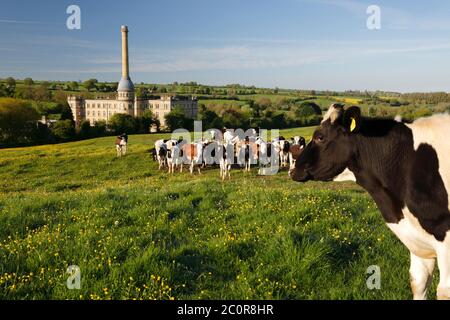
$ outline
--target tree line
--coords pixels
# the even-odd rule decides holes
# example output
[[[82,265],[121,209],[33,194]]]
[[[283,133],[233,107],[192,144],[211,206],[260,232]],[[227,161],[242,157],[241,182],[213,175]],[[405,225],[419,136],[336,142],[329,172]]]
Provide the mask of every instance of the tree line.
[[[112,116],[108,123],[101,121],[95,122],[92,127],[89,121],[83,121],[76,129],[70,109],[68,113],[64,110],[59,110],[61,105],[54,103],[36,104],[32,101],[13,98],[0,98],[0,147],[41,144],[65,142],[109,135],[120,134],[125,132],[129,134],[138,133],[148,133],[151,126],[158,123],[154,118],[151,111],[147,110],[139,117],[133,117],[127,114],[116,114]],[[61,112],[57,118],[48,116],[53,114],[48,112]]]

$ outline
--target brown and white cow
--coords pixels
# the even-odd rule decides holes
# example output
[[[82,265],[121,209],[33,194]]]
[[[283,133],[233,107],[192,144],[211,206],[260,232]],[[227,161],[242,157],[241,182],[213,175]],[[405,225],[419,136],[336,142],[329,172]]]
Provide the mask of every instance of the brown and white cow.
[[[125,155],[126,154],[127,146],[127,142],[124,136],[117,136],[115,141],[116,151],[117,157],[121,157]]]
[[[358,107],[352,107],[345,109],[340,105],[331,105],[321,125],[316,129],[310,142],[297,160],[295,167],[290,173],[293,180],[303,182],[310,180],[330,181],[347,168],[354,174],[357,183],[366,189],[374,200],[388,226],[410,251],[410,265],[411,287],[415,299],[425,299],[436,261],[438,265],[440,276],[437,292],[438,299],[450,299],[450,201],[449,197],[450,185],[450,141],[450,115],[437,115],[419,119],[410,124],[401,123],[394,120],[363,118]]]
[[[202,157],[203,149],[203,145],[200,141],[199,143],[194,143],[184,144],[181,148],[181,150],[183,154],[183,158],[189,163],[190,169],[190,173],[193,174],[194,172],[194,168],[196,165],[198,169],[198,173],[201,174],[200,167],[201,169],[203,156]]]

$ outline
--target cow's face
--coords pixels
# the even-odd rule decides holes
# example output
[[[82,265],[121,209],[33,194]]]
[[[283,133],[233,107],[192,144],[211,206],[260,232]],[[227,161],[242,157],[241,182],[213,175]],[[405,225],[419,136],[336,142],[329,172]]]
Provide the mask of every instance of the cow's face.
[[[316,180],[327,181],[331,180],[342,172],[347,166],[354,152],[354,147],[351,141],[350,136],[358,131],[360,120],[360,109],[357,107],[352,107],[344,111],[343,106],[339,105],[332,105],[320,125],[313,134],[311,142],[307,145],[296,161],[295,167],[291,169],[290,174],[293,180],[303,182],[310,180]]]

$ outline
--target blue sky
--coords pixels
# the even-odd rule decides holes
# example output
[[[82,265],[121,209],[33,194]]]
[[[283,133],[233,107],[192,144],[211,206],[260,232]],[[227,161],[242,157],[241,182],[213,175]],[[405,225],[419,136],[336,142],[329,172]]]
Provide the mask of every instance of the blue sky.
[[[146,0],[109,1],[21,0],[10,1],[2,0],[0,7],[0,77],[13,76],[19,78],[30,76],[35,79],[58,80],[80,80],[95,78],[105,81],[118,81],[120,77],[120,24],[129,25],[129,38],[131,79],[135,82],[162,83],[193,81],[213,85],[232,83],[270,87],[302,89],[358,90],[425,91],[450,91],[450,1],[420,1],[294,0]],[[81,7],[81,30],[67,30],[66,25],[66,9],[71,3]],[[381,8],[381,30],[370,30],[366,28],[367,8],[372,3]]]

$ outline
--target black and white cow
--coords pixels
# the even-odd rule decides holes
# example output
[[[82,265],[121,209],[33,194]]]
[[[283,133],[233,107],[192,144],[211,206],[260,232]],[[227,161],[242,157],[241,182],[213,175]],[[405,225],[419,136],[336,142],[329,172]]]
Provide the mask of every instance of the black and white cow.
[[[289,163],[291,169],[295,164],[296,160],[304,149],[306,145],[306,141],[305,141],[304,137],[297,136],[292,139],[294,141],[292,142],[289,148]]]
[[[183,167],[183,153],[181,148],[179,144],[177,143],[178,144],[173,144],[171,148],[167,150],[167,159],[168,173],[174,173],[175,169],[179,167],[180,173],[182,173]]]
[[[235,154],[234,151],[234,145],[230,143],[218,143],[217,154],[219,157],[219,166],[220,176],[223,181],[227,178],[230,180],[231,176],[230,174],[232,165],[233,165],[234,161]]]
[[[318,180],[329,181],[341,173],[347,168],[353,173],[357,183],[366,189],[375,201],[387,225],[405,245],[409,249],[411,261],[410,267],[411,287],[415,299],[425,299],[436,261],[439,267],[440,277],[437,292],[438,299],[450,299],[450,213],[449,208],[450,174],[450,140],[450,115],[437,115],[419,119],[410,124],[401,123],[394,120],[363,118],[358,107],[352,107],[345,109],[340,105],[332,105],[325,116],[324,120],[314,133],[311,141],[296,161],[295,168],[290,171],[292,179],[296,181]]]

